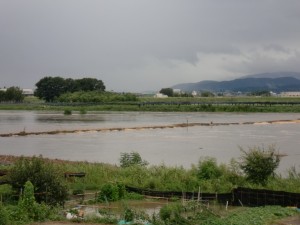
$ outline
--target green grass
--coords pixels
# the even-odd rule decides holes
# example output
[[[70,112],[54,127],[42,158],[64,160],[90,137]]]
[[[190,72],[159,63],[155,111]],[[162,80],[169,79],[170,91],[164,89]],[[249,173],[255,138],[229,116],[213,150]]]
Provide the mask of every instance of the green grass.
[[[300,97],[255,97],[251,96],[247,97],[246,96],[240,97],[241,96],[237,96],[235,97],[184,97],[178,97],[162,98],[144,97],[140,97],[139,100],[143,102],[298,102],[300,101]]]
[[[217,165],[221,168],[222,176],[216,179],[200,180],[197,175],[197,167],[193,166],[188,169],[181,167],[169,167],[164,165],[134,166],[123,168],[117,165],[113,165],[101,163],[75,162],[69,162],[53,161],[54,165],[61,171],[67,172],[86,172],[85,178],[70,178],[66,180],[71,193],[74,191],[99,191],[104,184],[119,183],[131,186],[156,190],[187,191],[193,191],[197,192],[200,185],[202,192],[219,193],[230,192],[234,187],[239,186],[287,191],[292,192],[300,192],[300,174],[294,171],[288,178],[283,178],[278,176],[270,180],[266,186],[259,186],[248,183],[243,177],[231,172],[230,165]],[[186,208],[181,212],[183,224],[191,225],[212,224],[271,224],[278,219],[290,216],[295,215],[297,211],[277,206],[272,206],[252,208],[245,207],[226,211],[224,205],[214,213],[207,211],[196,211]],[[11,189],[9,185],[2,185],[0,188],[0,193],[5,201],[5,196],[11,194]],[[141,196],[129,196],[129,198],[136,197],[136,198]]]
[[[202,105],[147,105],[143,106],[128,104],[100,105],[93,105],[77,106],[67,105],[63,106],[44,104],[25,104],[0,104],[0,110],[33,110],[40,111],[38,110],[49,111],[64,111],[68,109],[72,111],[107,111],[126,112],[130,111],[153,112],[259,112],[266,113],[271,112],[286,113],[300,113],[300,105],[287,106],[285,105],[261,106],[237,105],[212,105],[208,104]]]
[[[284,178],[280,176],[270,179],[266,186],[256,185],[250,183],[246,181],[245,177],[236,174],[230,170],[230,165],[220,165],[222,172],[222,176],[216,179],[204,180],[200,180],[197,175],[197,167],[193,166],[188,169],[181,167],[170,167],[163,165],[151,165],[146,167],[138,166],[131,166],[126,168],[122,168],[116,165],[100,163],[74,162],[70,163],[60,163],[56,165],[62,170],[60,171],[83,172],[87,173],[85,178],[71,178],[68,184],[71,190],[79,189],[99,191],[103,184],[110,183],[121,183],[129,186],[164,191],[198,191],[199,186],[201,186],[201,191],[209,193],[226,193],[231,192],[232,189],[239,186],[254,188],[263,188],[273,190],[278,190],[290,192],[296,192],[300,193],[300,183],[299,174],[295,177],[288,177]]]
[[[134,111],[157,112],[280,112],[284,113],[300,112],[300,105],[245,105],[242,104],[238,105],[231,105],[230,103],[247,102],[288,102],[286,103],[300,102],[300,98],[266,97],[214,97],[196,98],[178,97],[162,99],[158,98],[145,98],[143,97],[139,98],[137,102],[123,102],[101,103],[87,103],[83,104],[77,103],[46,103],[34,97],[27,97],[23,103],[13,104],[0,103],[0,110],[48,110],[63,111],[67,110],[84,112],[89,111]],[[159,102],[169,103],[174,102],[178,103],[183,102],[190,102],[195,103],[195,105],[173,104],[167,104],[151,105],[152,102],[156,103]],[[209,104],[212,103],[218,103],[229,103],[225,105],[221,105]]]
[[[215,216],[211,214],[205,213],[198,213],[193,219],[193,224],[204,225],[215,225],[219,224],[226,225],[247,225],[251,224],[259,225],[274,224],[274,222],[286,217],[292,216],[297,214],[297,211],[294,209],[286,208],[278,206],[268,206],[264,207],[242,208],[230,212],[226,215],[222,217]]]

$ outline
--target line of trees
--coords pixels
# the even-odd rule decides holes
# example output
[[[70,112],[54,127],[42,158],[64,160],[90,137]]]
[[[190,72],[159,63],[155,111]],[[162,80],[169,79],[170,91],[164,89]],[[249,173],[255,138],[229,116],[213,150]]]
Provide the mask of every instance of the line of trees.
[[[51,102],[55,100],[56,98],[65,93],[72,93],[81,91],[85,92],[92,91],[104,92],[105,90],[105,86],[101,79],[99,80],[95,78],[87,78],[77,79],[67,78],[67,79],[60,77],[49,77],[49,76],[43,78],[36,83],[36,89],[34,95],[46,101],[47,102]]]
[[[15,86],[11,87],[10,87],[5,90],[0,90],[0,102],[22,102],[24,99],[23,91],[18,87],[13,87]]]

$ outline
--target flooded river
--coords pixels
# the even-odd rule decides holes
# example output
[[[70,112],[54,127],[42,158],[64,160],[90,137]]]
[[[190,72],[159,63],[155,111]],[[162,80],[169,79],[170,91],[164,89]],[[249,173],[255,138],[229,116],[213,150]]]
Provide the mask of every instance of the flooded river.
[[[22,155],[29,156],[41,154],[45,157],[72,160],[84,160],[92,162],[101,162],[119,164],[120,153],[135,151],[140,153],[143,159],[147,160],[150,164],[163,164],[174,166],[182,166],[189,168],[192,164],[196,164],[201,157],[215,157],[218,162],[228,163],[231,158],[239,158],[241,154],[239,145],[246,149],[250,146],[275,144],[280,153],[288,155],[282,158],[279,171],[283,173],[288,168],[294,165],[300,171],[300,158],[300,123],[291,122],[300,119],[300,114],[254,113],[159,113],[124,112],[116,113],[89,112],[83,115],[78,113],[68,116],[63,115],[62,112],[12,111],[0,111],[0,134],[23,132],[36,132],[66,130],[90,130],[108,128],[126,128],[119,131],[94,131],[47,135],[49,134],[22,136],[0,137],[0,154]],[[198,126],[151,129],[150,126],[166,126],[174,124],[191,124],[194,123],[238,123],[238,125]],[[264,123],[268,121],[276,121],[292,120],[290,122],[274,123]],[[138,127],[149,127],[146,129],[134,129]]]

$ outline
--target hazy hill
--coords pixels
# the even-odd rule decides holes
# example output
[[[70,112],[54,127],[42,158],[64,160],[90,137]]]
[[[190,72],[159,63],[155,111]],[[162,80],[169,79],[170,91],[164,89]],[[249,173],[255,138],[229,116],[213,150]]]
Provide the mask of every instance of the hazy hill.
[[[245,92],[262,91],[267,90],[275,92],[290,91],[300,91],[300,73],[285,72],[283,73],[270,73],[249,75],[236,79],[228,81],[203,81],[195,83],[191,83],[177,84],[171,88],[178,89],[182,89],[180,90],[190,92],[193,91],[207,91],[218,92],[231,91],[236,92],[240,91],[241,92]]]
[[[243,76],[240,78],[273,78],[288,77],[292,77],[296,78],[300,80],[300,73],[296,72],[275,72],[271,73],[266,73],[256,74]]]

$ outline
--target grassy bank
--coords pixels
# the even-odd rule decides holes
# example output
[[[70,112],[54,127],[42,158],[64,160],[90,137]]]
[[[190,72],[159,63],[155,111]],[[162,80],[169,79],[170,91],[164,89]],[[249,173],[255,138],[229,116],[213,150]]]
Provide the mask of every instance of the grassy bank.
[[[13,104],[3,103],[0,104],[0,110],[44,110],[63,111],[67,110],[74,111],[134,111],[157,112],[287,112],[296,113],[300,112],[300,98],[267,97],[218,97],[196,98],[167,98],[163,99],[155,98],[140,98],[135,102],[122,102],[100,103],[45,103],[40,101],[33,97],[25,99],[24,103]]]
[[[220,193],[225,192],[230,192],[233,187],[240,186],[258,188],[263,188],[277,190],[283,190],[293,192],[300,192],[300,174],[292,170],[287,178],[276,176],[269,180],[267,184],[263,186],[250,184],[238,170],[234,161],[228,165],[210,164],[210,167],[203,167],[201,172],[199,165],[192,165],[190,169],[185,169],[181,167],[168,167],[164,165],[132,165],[124,167],[120,160],[120,165],[114,165],[99,163],[77,162],[57,160],[42,159],[49,162],[60,172],[62,177],[65,172],[81,173],[83,172],[87,175],[81,178],[71,177],[64,179],[68,187],[70,196],[74,193],[101,193],[96,197],[92,198],[96,200],[80,200],[83,198],[77,198],[77,202],[73,202],[73,204],[91,204],[98,207],[103,216],[86,219],[85,222],[93,222],[109,224],[116,224],[117,221],[129,215],[132,219],[151,221],[151,225],[161,225],[180,224],[184,225],[213,224],[274,224],[278,219],[295,215],[298,215],[295,209],[284,208],[276,206],[259,207],[255,208],[239,207],[229,206],[228,211],[225,205],[219,205],[215,202],[211,202],[211,206],[208,207],[207,203],[201,204],[196,201],[190,201],[182,203],[179,198],[171,198],[167,205],[166,203],[156,215],[148,215],[137,209],[131,208],[130,203],[133,199],[146,202],[139,194],[125,194],[126,198],[121,199],[111,193],[120,193],[120,189],[115,190],[116,187],[121,187],[125,185],[155,190],[169,190],[182,192],[189,191],[193,191],[197,193],[199,187],[201,187],[201,192]],[[0,211],[7,215],[10,220],[14,220],[15,217],[11,217],[9,213],[13,210],[20,210],[20,203],[10,203],[13,192],[9,184],[4,185],[0,185],[0,194],[3,207]],[[10,170],[17,161],[19,157],[9,156],[0,156],[0,161],[2,165],[0,171]],[[63,220],[62,213],[60,208],[51,209],[45,208],[43,212],[51,213],[43,215],[43,220],[50,219],[58,220]],[[118,214],[113,214],[110,209],[112,205],[109,203],[119,200],[122,207]],[[29,224],[22,218],[18,216],[18,222],[11,224]],[[203,178],[203,173],[211,173],[212,177],[208,179]],[[214,178],[214,170],[220,173]],[[102,195],[106,189],[108,195]],[[73,221],[76,222],[82,221],[82,219]],[[202,172],[202,178],[198,176]],[[74,209],[68,211],[74,212]],[[38,218],[33,221],[39,221]]]
[[[294,168],[290,169],[287,177],[283,177],[279,174],[274,177],[269,179],[265,186],[249,183],[238,167],[238,162],[235,160],[228,164],[213,164],[203,171],[198,166],[211,161],[211,158],[199,159],[199,165],[191,165],[189,169],[178,166],[176,167],[167,166],[163,164],[157,165],[150,165],[146,166],[134,165],[127,167],[123,167],[115,165],[100,163],[77,162],[58,160],[50,160],[62,172],[73,172],[78,173],[83,172],[87,175],[83,178],[73,178],[68,181],[68,185],[71,190],[79,189],[86,190],[99,190],[103,184],[110,183],[121,183],[129,186],[147,189],[165,191],[182,191],[197,192],[200,185],[202,192],[213,193],[228,193],[234,188],[240,186],[252,188],[263,188],[271,190],[277,190],[300,193],[300,173]],[[218,171],[218,176],[207,179],[200,178],[200,173],[212,172],[213,171]],[[19,157],[9,156],[1,156],[0,161],[14,162]],[[0,169],[9,169],[10,166],[1,166]]]

